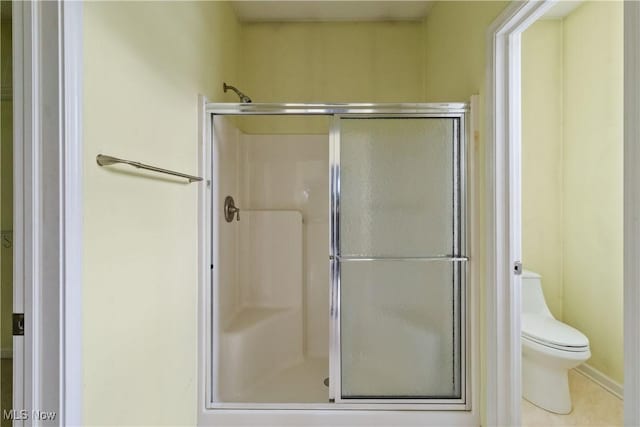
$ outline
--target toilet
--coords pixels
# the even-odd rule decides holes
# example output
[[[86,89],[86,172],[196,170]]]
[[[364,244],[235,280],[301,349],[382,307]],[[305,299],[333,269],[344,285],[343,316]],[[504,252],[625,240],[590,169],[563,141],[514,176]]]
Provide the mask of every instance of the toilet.
[[[522,333],[522,378],[523,398],[548,411],[560,414],[569,414],[572,408],[568,380],[568,370],[578,366],[588,360],[591,356],[588,338],[581,332],[555,319],[547,307],[542,289],[540,275],[530,271],[524,271],[522,277]]]

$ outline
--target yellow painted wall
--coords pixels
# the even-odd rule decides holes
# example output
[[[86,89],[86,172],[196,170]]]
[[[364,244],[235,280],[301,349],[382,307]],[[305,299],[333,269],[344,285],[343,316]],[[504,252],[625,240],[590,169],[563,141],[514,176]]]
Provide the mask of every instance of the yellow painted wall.
[[[586,2],[565,19],[563,43],[565,52],[563,101],[564,179],[565,200],[563,225],[564,255],[564,320],[585,333],[590,338],[592,354],[589,364],[620,383],[623,381],[623,30],[623,2]]]
[[[481,92],[484,87],[486,76],[485,70],[486,54],[486,32],[489,26],[509,2],[503,1],[439,1],[434,4],[425,21],[424,33],[426,50],[425,87],[426,99],[430,102],[467,102],[471,95]]]
[[[622,278],[623,228],[623,152],[622,123],[623,101],[622,4],[618,2],[586,2],[562,20],[538,22],[523,35],[523,259],[525,267],[543,274],[545,297],[554,315],[585,333],[590,340],[592,356],[587,363],[619,383],[623,381],[623,283]]]
[[[563,319],[563,284],[562,207],[563,203],[562,178],[562,122],[563,112],[562,103],[563,25],[562,20],[543,20],[535,23],[522,35],[522,256],[524,267],[543,276],[543,289],[548,306],[555,317]]]
[[[420,22],[302,22],[298,23],[247,23],[242,25],[241,38],[241,54],[239,58],[239,78],[242,90],[252,97],[254,102],[417,102],[424,101],[424,52],[422,48],[422,26]],[[267,119],[244,120],[243,130],[250,133],[327,133],[327,121],[317,120],[291,120],[271,118]]]
[[[195,425],[197,388],[197,185],[125,168],[99,168],[94,156],[104,153],[192,173],[197,172],[197,96],[202,93],[217,101],[231,101],[234,97],[222,95],[222,79],[236,79],[238,24],[228,4],[219,2],[89,2],[84,5],[84,246],[83,307],[84,425]]]

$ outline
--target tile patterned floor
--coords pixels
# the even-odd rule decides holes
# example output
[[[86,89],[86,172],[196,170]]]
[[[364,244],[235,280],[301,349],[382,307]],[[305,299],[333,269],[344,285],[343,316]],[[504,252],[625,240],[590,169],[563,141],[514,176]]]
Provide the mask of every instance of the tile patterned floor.
[[[522,425],[526,427],[555,426],[623,426],[623,405],[622,400],[615,396],[581,374],[572,370],[568,373],[573,406],[572,413],[565,415],[554,414],[537,407],[523,399],[522,404]]]

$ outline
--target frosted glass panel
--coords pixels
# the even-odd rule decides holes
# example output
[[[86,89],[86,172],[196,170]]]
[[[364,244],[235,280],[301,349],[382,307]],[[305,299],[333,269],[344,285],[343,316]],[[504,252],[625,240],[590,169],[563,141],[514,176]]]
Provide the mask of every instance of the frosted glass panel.
[[[453,254],[454,208],[454,142],[456,119],[448,118],[401,118],[377,119],[341,119],[340,146],[340,256],[378,256],[411,257],[449,255]]]
[[[459,273],[453,272],[461,266],[460,262],[429,261],[353,261],[341,263],[341,380],[342,398],[460,398],[460,312],[458,284]]]

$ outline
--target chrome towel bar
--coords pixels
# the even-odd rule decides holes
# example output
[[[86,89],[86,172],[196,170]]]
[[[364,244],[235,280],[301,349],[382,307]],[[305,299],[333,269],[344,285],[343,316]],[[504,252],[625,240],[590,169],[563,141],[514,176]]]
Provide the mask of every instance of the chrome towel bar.
[[[133,161],[118,158],[101,154],[96,155],[96,161],[99,166],[107,166],[115,164],[126,164],[138,168],[175,176],[187,179],[189,183],[194,182],[202,181],[203,178],[178,172],[173,171],[166,169]]]

